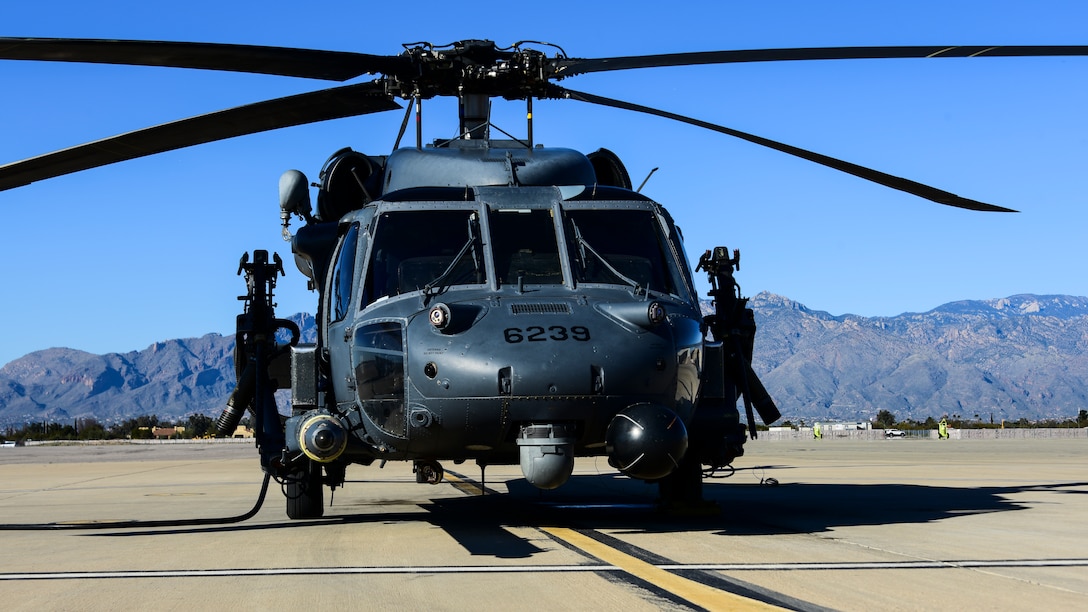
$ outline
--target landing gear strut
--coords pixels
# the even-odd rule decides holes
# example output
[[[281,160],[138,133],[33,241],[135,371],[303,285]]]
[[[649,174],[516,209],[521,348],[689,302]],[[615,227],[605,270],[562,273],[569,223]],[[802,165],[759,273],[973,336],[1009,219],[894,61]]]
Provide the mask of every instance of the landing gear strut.
[[[732,272],[739,270],[740,254],[735,250],[731,258],[727,247],[717,247],[702,256],[696,269],[707,272],[712,288],[708,295],[713,298],[715,312],[705,317],[704,323],[712,338],[705,343],[704,360],[704,378],[690,430],[689,448],[679,466],[672,474],[658,481],[662,507],[668,511],[699,514],[711,511],[714,505],[703,500],[702,493],[703,466],[709,466],[711,471],[725,467],[744,453],[743,446],[747,437],[756,438],[755,411],[767,425],[781,417],[775,404],[751,367],[756,327],[754,313],[747,305],[747,298],[742,297]],[[744,399],[747,427],[741,422],[736,399]]]

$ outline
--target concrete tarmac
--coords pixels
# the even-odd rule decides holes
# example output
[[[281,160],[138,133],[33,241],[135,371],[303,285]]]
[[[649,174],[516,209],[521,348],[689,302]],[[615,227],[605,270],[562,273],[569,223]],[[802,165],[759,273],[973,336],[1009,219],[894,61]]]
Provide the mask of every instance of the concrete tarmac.
[[[252,444],[0,448],[0,601],[7,610],[374,609],[421,610],[505,609],[656,610],[779,608],[806,610],[993,610],[1088,609],[1088,442],[1083,439],[1021,440],[919,440],[825,441],[753,441],[731,477],[706,480],[705,495],[722,507],[717,515],[685,518],[660,516],[653,507],[656,487],[621,477],[602,459],[579,459],[572,480],[558,490],[540,493],[521,480],[518,467],[489,466],[482,496],[476,465],[446,465],[448,480],[435,486],[415,483],[409,464],[349,468],[347,487],[337,490],[322,520],[288,521],[278,485],[273,483],[263,507],[251,518],[237,523],[135,526],[110,521],[163,521],[240,516],[254,506],[263,479]]]

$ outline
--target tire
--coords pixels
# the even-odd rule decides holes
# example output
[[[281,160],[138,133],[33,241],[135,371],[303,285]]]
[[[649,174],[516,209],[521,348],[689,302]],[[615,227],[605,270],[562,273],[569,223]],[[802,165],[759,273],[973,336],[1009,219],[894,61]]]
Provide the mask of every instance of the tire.
[[[308,461],[302,471],[293,474],[286,484],[285,488],[287,516],[292,520],[318,518],[323,517],[323,493],[322,470],[321,465],[312,461]]]
[[[703,501],[702,493],[703,489],[702,474],[702,468],[699,460],[695,458],[697,454],[694,449],[689,448],[682,459],[679,466],[671,473],[658,481],[659,489],[660,503],[666,506],[699,503]]]

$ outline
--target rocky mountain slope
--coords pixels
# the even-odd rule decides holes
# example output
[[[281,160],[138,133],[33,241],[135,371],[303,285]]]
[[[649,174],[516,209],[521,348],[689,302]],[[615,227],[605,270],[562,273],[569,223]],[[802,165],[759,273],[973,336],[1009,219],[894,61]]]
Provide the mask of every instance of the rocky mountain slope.
[[[1073,417],[1088,405],[1088,297],[1020,295],[997,300],[953,302],[924,313],[908,313],[893,317],[833,316],[774,294],[762,293],[751,299],[759,327],[754,366],[787,419],[866,420],[885,408],[900,419],[957,414],[964,418],[1032,419]],[[217,417],[234,385],[233,338],[215,335],[157,343],[144,350],[121,354],[96,355],[59,347],[31,353],[0,368],[0,426],[21,425],[30,421],[63,421],[91,416],[106,423],[147,413],[174,420],[198,412]],[[313,317],[298,315],[292,317],[304,331],[303,341],[313,341]]]
[[[141,415],[156,415],[163,419],[175,420],[197,412],[217,418],[235,385],[234,357],[234,337],[209,334],[202,337],[167,341],[154,344],[142,351],[98,355],[65,348],[54,348],[33,352],[0,368],[0,426],[19,425],[33,421],[63,422],[86,417],[95,418],[106,424]],[[302,341],[313,342],[315,337],[313,316],[300,314],[289,318],[304,330]]]
[[[957,414],[966,418],[1020,419],[1069,418],[1088,405],[1088,297],[1020,295],[996,300],[952,302],[925,313],[907,313],[893,317],[832,316],[779,296],[763,293],[751,299],[759,327],[754,366],[785,415],[838,420],[868,419],[884,408],[900,419]]]

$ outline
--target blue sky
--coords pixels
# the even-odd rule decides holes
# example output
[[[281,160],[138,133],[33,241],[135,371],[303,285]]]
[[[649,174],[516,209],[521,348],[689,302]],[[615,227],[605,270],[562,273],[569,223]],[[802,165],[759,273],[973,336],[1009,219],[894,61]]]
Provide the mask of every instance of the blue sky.
[[[603,146],[620,154],[636,182],[659,166],[644,192],[666,205],[685,231],[690,257],[718,244],[742,250],[740,283],[748,296],[766,289],[836,314],[890,315],[926,310],[952,300],[1002,297],[1018,293],[1088,295],[1084,234],[1088,224],[1088,58],[982,58],[970,60],[872,60],[668,68],[581,76],[562,85],[705,119],[937,186],[960,195],[1021,210],[1015,215],[985,214],[946,208],[724,136],[660,119],[569,101],[536,103],[536,141],[589,152]],[[295,167],[314,179],[327,156],[344,145],[373,154],[389,152],[401,118],[394,112],[260,134],[119,164],[0,193],[5,230],[0,241],[0,319],[6,323],[0,365],[34,350],[62,345],[98,353],[139,350],[164,339],[232,332],[244,283],[234,274],[241,252],[260,248],[290,254],[278,230],[277,177]],[[61,1],[4,6],[0,35],[179,40],[255,44],[394,54],[411,41],[442,43],[471,38],[552,41],[577,58],[721,49],[869,45],[1088,44],[1088,4],[1077,1],[744,2],[350,3],[192,1],[169,4],[107,1],[93,3]],[[0,61],[0,164],[175,119],[328,86],[324,81],[157,68]],[[281,314],[313,309],[314,298],[293,266],[277,288]],[[452,136],[456,128],[453,105],[433,101],[424,107],[424,140]],[[494,121],[509,132],[524,134],[522,104],[497,102]]]

